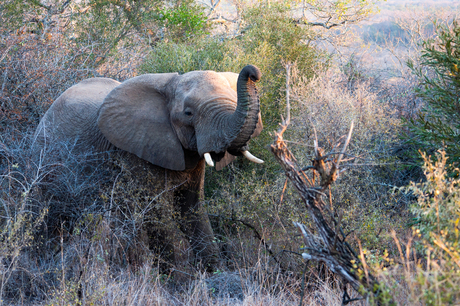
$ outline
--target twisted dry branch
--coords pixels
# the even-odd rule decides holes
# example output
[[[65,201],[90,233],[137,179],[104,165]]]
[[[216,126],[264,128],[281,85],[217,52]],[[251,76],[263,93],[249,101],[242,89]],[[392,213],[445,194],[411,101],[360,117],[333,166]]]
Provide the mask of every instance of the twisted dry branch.
[[[331,271],[339,275],[357,291],[362,287],[366,288],[365,292],[373,293],[379,302],[379,284],[375,277],[368,271],[362,272],[366,266],[345,240],[345,236],[340,228],[340,222],[337,222],[332,215],[330,219],[335,225],[334,231],[322,214],[324,192],[318,192],[318,189],[324,191],[335,181],[339,172],[339,166],[341,157],[345,152],[351,137],[351,128],[339,156],[331,161],[325,161],[323,150],[315,147],[315,156],[311,165],[305,170],[313,170],[320,174],[321,179],[319,187],[314,186],[311,180],[307,178],[303,170],[298,167],[296,160],[287,147],[282,135],[288,126],[284,123],[275,134],[275,138],[270,150],[284,170],[286,175],[296,188],[305,204],[308,211],[313,220],[318,236],[313,235],[304,224],[294,223],[300,230],[305,241],[305,246],[303,255],[305,259],[321,261],[325,263]]]

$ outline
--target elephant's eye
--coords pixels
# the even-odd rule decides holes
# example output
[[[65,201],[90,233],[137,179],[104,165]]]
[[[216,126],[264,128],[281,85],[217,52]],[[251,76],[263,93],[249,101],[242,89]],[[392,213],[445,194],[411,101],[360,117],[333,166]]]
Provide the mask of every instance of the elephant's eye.
[[[183,113],[187,116],[191,116],[192,114],[193,113],[189,111],[186,111]]]

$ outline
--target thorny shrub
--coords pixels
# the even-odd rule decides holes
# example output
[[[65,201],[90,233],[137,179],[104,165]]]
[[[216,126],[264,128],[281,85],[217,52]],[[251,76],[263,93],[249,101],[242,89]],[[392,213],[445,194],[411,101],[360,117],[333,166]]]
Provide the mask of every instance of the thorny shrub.
[[[67,38],[57,30],[48,36],[43,37],[32,33],[18,31],[17,33],[0,33],[0,130],[7,132],[5,128],[14,126],[21,131],[14,137],[19,137],[22,132],[38,124],[39,119],[58,96],[69,87],[86,78],[102,76],[108,76],[118,79],[122,79],[133,75],[137,55],[133,55],[133,50],[120,48],[117,53],[112,55],[110,66],[98,61],[100,58],[89,40],[87,45],[77,45]],[[11,129],[7,131],[16,133]],[[126,60],[129,56],[130,60]]]
[[[164,263],[163,244],[150,245],[150,239],[158,239],[155,229],[172,223],[160,217],[159,207],[166,207],[164,198],[147,187],[152,187],[154,183],[138,182],[135,175],[115,153],[95,153],[75,154],[72,143],[50,144],[40,149],[34,142],[32,135],[23,135],[20,140],[11,139],[9,134],[0,136],[0,216],[0,254],[2,262],[0,284],[0,297],[5,300],[14,300],[22,297],[44,299],[51,288],[59,288],[65,291],[67,282],[74,283],[78,290],[86,290],[81,279],[85,279],[91,265],[103,265],[108,273],[115,273],[119,270],[142,265],[148,258],[155,264]],[[153,181],[148,174],[143,179]],[[154,247],[154,253],[148,247]]]
[[[401,126],[399,119],[388,104],[380,102],[377,94],[371,91],[367,83],[357,83],[352,90],[348,89],[345,77],[331,70],[326,74],[293,89],[294,102],[299,110],[299,115],[293,118],[292,138],[296,143],[308,145],[307,147],[294,145],[293,149],[300,165],[309,166],[309,158],[314,155],[311,149],[315,136],[318,137],[318,145],[329,152],[334,144],[342,135],[346,135],[352,120],[355,126],[350,144],[347,151],[348,157],[356,157],[347,164],[345,160],[341,167],[347,170],[341,174],[338,181],[332,186],[330,202],[334,204],[332,210],[342,211],[347,231],[352,231],[362,240],[366,247],[374,249],[391,240],[386,231],[390,228],[402,230],[403,222],[399,215],[405,211],[407,201],[404,197],[396,196],[391,192],[391,186],[401,186],[406,178],[398,168],[398,158],[392,153],[399,142],[398,136]]]

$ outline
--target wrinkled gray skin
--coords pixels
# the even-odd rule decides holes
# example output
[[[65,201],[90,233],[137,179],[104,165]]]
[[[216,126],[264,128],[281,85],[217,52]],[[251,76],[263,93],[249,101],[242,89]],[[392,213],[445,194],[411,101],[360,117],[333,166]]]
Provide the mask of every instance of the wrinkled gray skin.
[[[89,150],[103,151],[117,149],[133,154],[142,159],[150,167],[164,176],[165,170],[170,171],[169,177],[187,182],[174,190],[175,206],[186,224],[181,224],[181,229],[191,242],[195,253],[200,258],[206,259],[217,255],[217,249],[213,241],[213,233],[207,216],[201,207],[203,192],[205,163],[203,157],[205,153],[210,153],[219,170],[241,154],[240,150],[246,150],[248,141],[261,132],[262,128],[259,109],[259,101],[255,84],[260,78],[260,71],[255,66],[247,66],[238,74],[228,72],[220,73],[212,71],[194,71],[180,75],[176,73],[154,74],[141,75],[121,83],[107,78],[94,78],[85,80],[69,88],[53,103],[40,122],[35,135],[38,143],[43,144],[49,141],[61,140],[74,142],[76,151],[83,152]]]

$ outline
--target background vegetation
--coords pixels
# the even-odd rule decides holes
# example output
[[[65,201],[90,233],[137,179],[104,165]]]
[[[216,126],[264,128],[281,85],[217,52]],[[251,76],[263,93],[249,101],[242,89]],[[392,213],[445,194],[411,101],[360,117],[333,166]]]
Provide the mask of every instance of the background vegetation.
[[[267,148],[286,108],[286,64],[291,64],[290,94],[292,122],[285,136],[301,167],[311,164],[315,133],[320,147],[330,151],[335,141],[347,132],[352,121],[356,124],[348,154],[356,159],[342,162],[345,169],[327,196],[328,209],[341,218],[348,243],[365,254],[369,267],[399,304],[425,303],[429,305],[458,304],[460,258],[458,246],[458,168],[459,48],[458,6],[449,2],[449,12],[412,9],[412,16],[405,11],[392,14],[389,20],[364,21],[375,12],[374,1],[327,1],[234,3],[179,1],[32,1],[3,0],[0,5],[0,303],[7,304],[199,305],[216,304],[298,305],[302,292],[306,304],[341,305],[343,284],[320,263],[304,262],[300,254],[301,241],[292,221],[311,225],[306,210]],[[251,142],[251,152],[267,161],[262,167],[239,159],[221,172],[207,168],[205,201],[222,255],[220,269],[210,276],[186,262],[164,269],[163,254],[144,246],[139,228],[147,221],[145,199],[156,198],[143,188],[132,183],[131,174],[123,171],[122,161],[93,154],[77,156],[68,153],[72,144],[51,145],[41,152],[33,150],[33,132],[41,116],[60,93],[82,79],[97,76],[111,77],[121,81],[142,73],[206,69],[237,72],[247,64],[257,65],[264,74],[259,86],[264,132]],[[383,11],[396,7],[390,1],[382,6]],[[421,159],[418,150],[434,155],[434,162],[425,154]],[[358,304],[371,303],[370,299],[354,302]],[[354,291],[350,298],[361,296]]]

